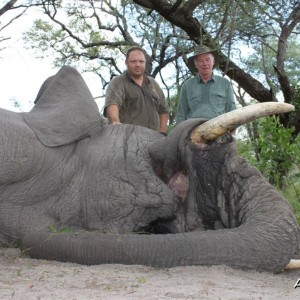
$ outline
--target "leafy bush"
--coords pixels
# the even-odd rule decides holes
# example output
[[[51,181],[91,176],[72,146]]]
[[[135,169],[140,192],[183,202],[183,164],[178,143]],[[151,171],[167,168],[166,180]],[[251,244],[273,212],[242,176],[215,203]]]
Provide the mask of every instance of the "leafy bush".
[[[299,224],[300,224],[300,143],[299,135],[294,141],[292,135],[295,129],[291,128],[286,129],[281,125],[277,116],[273,116],[257,121],[259,135],[256,141],[250,141],[249,139],[237,140],[238,150],[239,154],[247,160],[252,165],[258,168],[274,187],[276,187],[291,204],[293,208]]]
[[[283,188],[287,174],[291,169],[294,164],[299,165],[300,161],[300,154],[299,147],[296,142],[292,142],[292,135],[295,129],[291,128],[285,128],[281,125],[277,116],[265,118],[259,122],[258,128],[260,134],[257,143],[258,149],[260,150],[259,159],[257,162],[257,166],[264,175],[269,179],[270,183],[279,188]]]
[[[277,116],[271,116],[257,121],[259,135],[255,141],[244,140],[242,141],[238,141],[238,150],[241,156],[247,159],[249,163],[258,168],[271,184],[280,189],[283,189],[287,180],[288,174],[292,167],[300,165],[300,156],[299,137],[294,141],[292,137],[294,130],[293,128],[285,128],[281,125]]]

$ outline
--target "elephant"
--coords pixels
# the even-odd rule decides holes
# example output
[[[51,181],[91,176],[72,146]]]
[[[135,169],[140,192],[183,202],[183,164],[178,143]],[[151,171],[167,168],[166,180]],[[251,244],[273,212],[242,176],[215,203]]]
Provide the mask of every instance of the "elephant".
[[[147,128],[128,124],[111,125],[102,117],[89,89],[79,72],[72,67],[64,66],[54,75],[45,80],[35,100],[35,104],[31,111],[18,113],[1,109],[1,132],[0,153],[1,159],[0,182],[0,246],[19,242],[23,252],[33,258],[70,262],[88,265],[101,264],[138,264],[159,267],[171,267],[187,265],[226,265],[236,268],[281,272],[299,249],[299,227],[290,204],[265,178],[257,169],[249,165],[237,152],[235,139],[230,132],[241,125],[267,115],[286,113],[294,109],[292,105],[272,102],[256,104],[227,113],[211,120],[193,119],[180,123],[166,136]]]

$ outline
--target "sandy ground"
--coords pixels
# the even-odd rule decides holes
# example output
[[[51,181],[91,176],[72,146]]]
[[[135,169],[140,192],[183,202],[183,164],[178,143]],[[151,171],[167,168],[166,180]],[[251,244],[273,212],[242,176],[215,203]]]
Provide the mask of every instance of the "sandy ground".
[[[300,299],[300,288],[293,288],[300,277],[300,270],[286,271],[276,275],[264,272],[238,270],[223,266],[204,267],[194,266],[165,269],[157,269],[143,266],[109,265],[87,266],[51,261],[31,259],[27,257],[22,257],[20,250],[12,248],[6,249],[0,247],[0,299],[24,299],[28,300],[39,299],[169,299],[278,299]]]

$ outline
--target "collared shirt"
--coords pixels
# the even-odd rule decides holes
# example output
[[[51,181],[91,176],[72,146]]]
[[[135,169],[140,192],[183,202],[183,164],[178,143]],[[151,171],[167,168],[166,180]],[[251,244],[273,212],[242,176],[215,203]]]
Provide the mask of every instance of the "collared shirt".
[[[120,122],[122,123],[138,125],[155,130],[159,130],[160,124],[159,114],[163,114],[168,113],[168,107],[163,92],[156,81],[152,77],[144,76],[144,80],[142,86],[137,85],[126,71],[124,74],[114,77],[109,84],[106,93],[104,110],[104,114],[106,117],[106,109],[109,105],[116,104],[119,108],[119,112]]]
[[[210,119],[230,111],[236,109],[232,87],[229,81],[223,77],[219,76],[213,74],[212,78],[207,83],[203,82],[200,76],[198,75],[188,80],[183,84],[180,92],[179,101],[176,118],[176,125],[183,121],[192,118],[199,118]]]

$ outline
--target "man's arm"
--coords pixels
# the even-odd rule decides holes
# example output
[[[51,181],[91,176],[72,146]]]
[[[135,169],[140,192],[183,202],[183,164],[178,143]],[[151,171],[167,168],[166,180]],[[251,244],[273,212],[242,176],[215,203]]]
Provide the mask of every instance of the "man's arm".
[[[122,106],[124,93],[124,86],[122,78],[122,76],[117,76],[112,79],[107,87],[105,98],[104,115],[104,116],[108,118],[110,123],[114,125],[117,124],[121,124],[120,120],[119,111]]]
[[[108,118],[110,123],[114,125],[119,124],[120,124],[119,113],[119,109],[117,105],[111,104],[113,105],[109,105],[106,109],[107,118]]]
[[[159,115],[160,121],[160,126],[159,131],[162,132],[167,132],[167,124],[169,117],[169,115],[167,113],[163,113]]]

